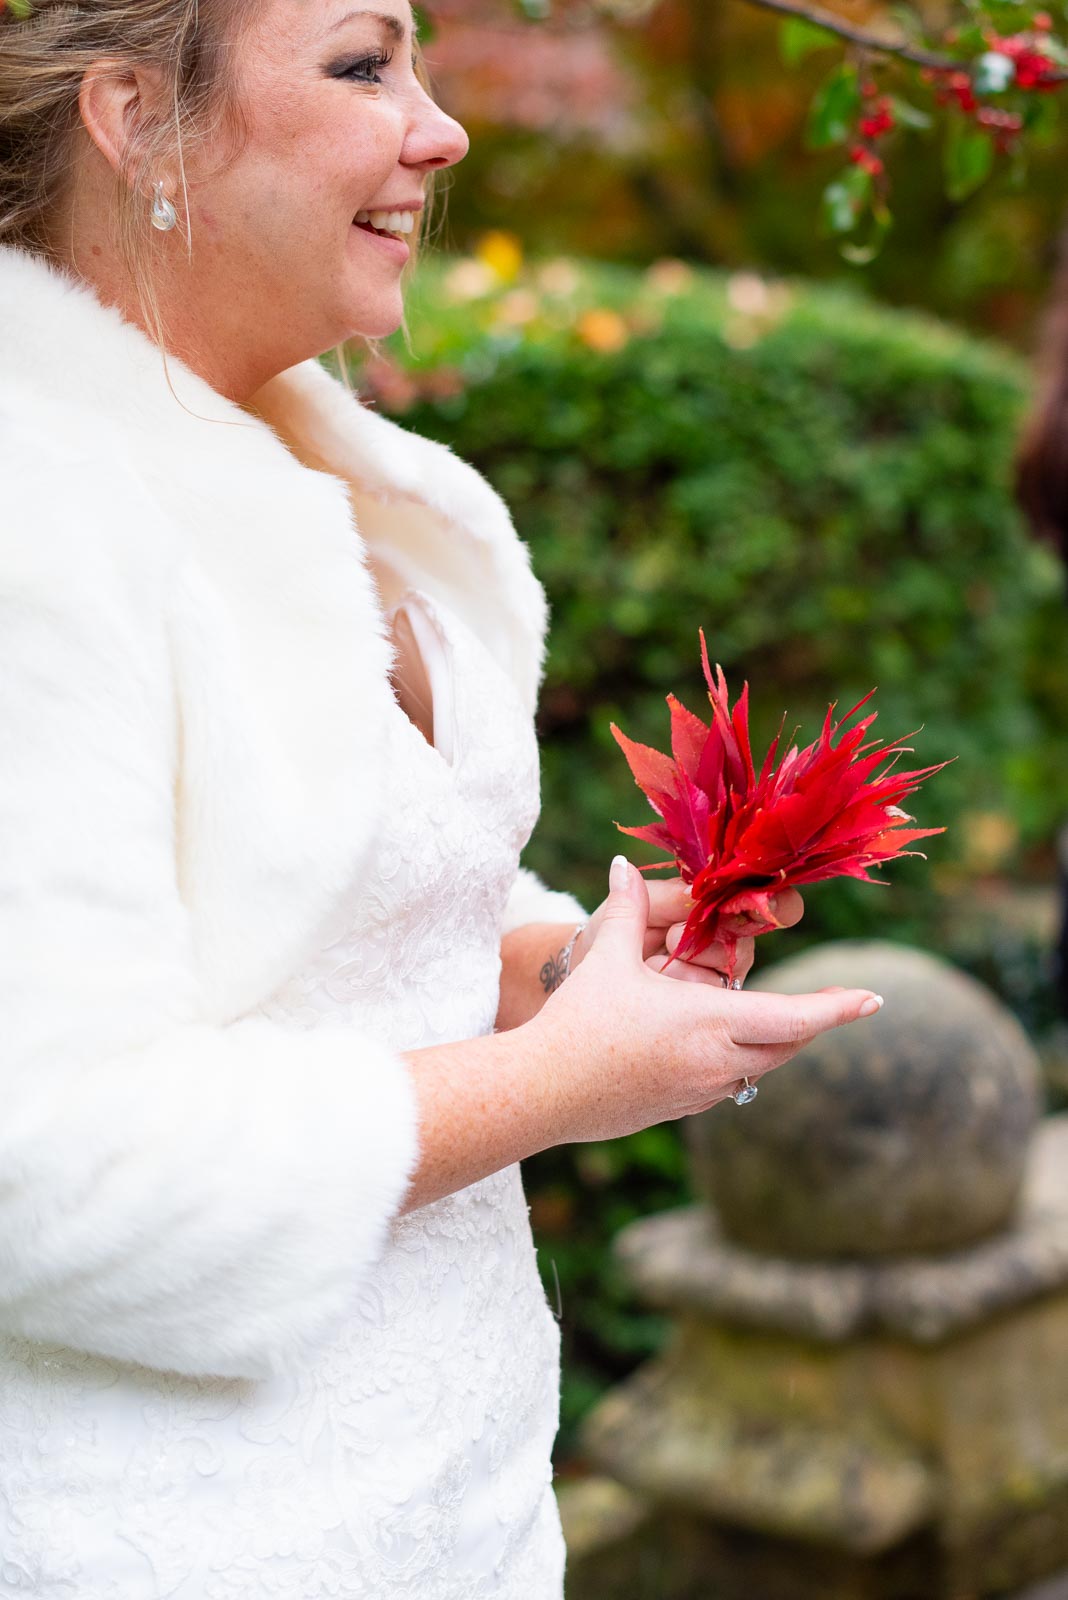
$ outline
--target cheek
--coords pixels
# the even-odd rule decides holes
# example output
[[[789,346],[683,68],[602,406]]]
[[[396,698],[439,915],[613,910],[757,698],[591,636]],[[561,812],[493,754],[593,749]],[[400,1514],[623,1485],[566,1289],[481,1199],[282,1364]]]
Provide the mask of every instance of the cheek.
[[[252,268],[259,277],[304,278],[315,260],[325,261],[347,244],[349,227],[357,211],[381,195],[400,192],[395,178],[403,146],[405,123],[399,109],[388,101],[318,95],[262,96],[246,110],[243,140],[231,162],[193,185],[193,227],[216,258],[228,258],[239,272]],[[307,247],[312,239],[318,240],[325,255]]]

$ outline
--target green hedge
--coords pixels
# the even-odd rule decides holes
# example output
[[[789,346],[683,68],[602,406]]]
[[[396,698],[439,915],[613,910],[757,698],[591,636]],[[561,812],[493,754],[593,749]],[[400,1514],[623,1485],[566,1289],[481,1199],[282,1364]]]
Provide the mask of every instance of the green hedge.
[[[423,393],[405,398],[404,422],[448,443],[487,474],[509,502],[553,605],[551,654],[543,701],[545,805],[531,863],[592,899],[600,895],[606,863],[619,841],[611,822],[645,820],[644,806],[607,731],[613,718],[639,739],[664,744],[668,688],[702,710],[697,627],[737,688],[749,677],[758,736],[770,738],[784,710],[811,736],[831,698],[850,704],[874,685],[885,732],[923,728],[916,745],[923,761],[958,758],[921,799],[922,820],[952,826],[931,848],[936,865],[967,864],[976,849],[972,818],[991,811],[1011,818],[1025,847],[1049,839],[1065,804],[1063,745],[1068,726],[1066,653],[1049,649],[1063,629],[1062,575],[1052,556],[1027,538],[1010,498],[1011,458],[1029,378],[1016,358],[930,320],[878,308],[838,291],[765,288],[704,273],[670,295],[638,273],[590,267],[569,295],[513,286],[461,304],[449,299],[447,270],[425,278],[412,312],[412,355],[398,353]],[[878,927],[895,915],[895,893],[826,891],[840,901],[825,920]],[[929,882],[922,868],[905,865],[893,877],[908,886]],[[609,355],[588,347],[580,330],[593,338],[627,341]],[[582,322],[591,305],[608,315],[604,328]]]
[[[938,946],[944,938],[940,890],[966,881],[992,851],[1003,865],[1040,860],[1064,811],[1068,696],[1061,568],[1026,536],[1009,494],[1013,448],[1029,380],[1016,358],[930,320],[877,308],[846,293],[660,270],[651,276],[604,268],[529,270],[524,280],[470,297],[479,275],[471,265],[425,274],[412,309],[411,352],[399,347],[368,370],[368,382],[413,428],[446,441],[485,472],[509,502],[553,605],[551,653],[542,706],[544,813],[527,860],[553,884],[573,887],[591,906],[602,896],[608,859],[621,842],[611,823],[645,821],[645,806],[608,731],[611,720],[651,744],[666,744],[668,689],[703,711],[698,626],[738,690],[750,678],[757,738],[768,739],[786,709],[811,738],[830,698],[849,706],[874,685],[886,735],[923,727],[915,743],[922,763],[958,758],[917,801],[921,822],[951,829],[931,844],[931,863],[900,863],[887,890],[832,884],[809,892],[805,936],[892,935]],[[561,1278],[567,1345],[565,1419],[570,1426],[597,1387],[655,1344],[660,1324],[632,1309],[604,1261],[606,1236],[632,1214],[685,1196],[685,1169],[673,1134],[658,1129],[634,1142],[538,1158],[529,1176],[551,1296]]]

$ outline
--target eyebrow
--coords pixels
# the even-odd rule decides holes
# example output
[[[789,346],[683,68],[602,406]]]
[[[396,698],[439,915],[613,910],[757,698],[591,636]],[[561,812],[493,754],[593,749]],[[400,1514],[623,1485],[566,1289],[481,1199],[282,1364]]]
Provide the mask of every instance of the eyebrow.
[[[331,35],[353,20],[360,19],[370,19],[383,25],[391,37],[398,42],[402,41],[406,34],[405,26],[398,17],[389,13],[382,13],[367,9],[360,9],[348,12],[325,30],[325,36]]]

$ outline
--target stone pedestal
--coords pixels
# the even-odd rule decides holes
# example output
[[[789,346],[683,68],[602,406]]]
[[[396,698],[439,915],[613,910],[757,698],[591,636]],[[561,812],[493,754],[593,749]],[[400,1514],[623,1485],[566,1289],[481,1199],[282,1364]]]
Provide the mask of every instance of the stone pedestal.
[[[598,1590],[595,1566],[583,1580],[581,1549],[569,1600],[646,1600],[837,1600],[955,1600],[999,1594],[1068,1565],[1068,1116],[1048,1120],[1027,1140],[1027,1107],[1034,1107],[1033,1059],[1010,1019],[978,1007],[978,1028],[1007,1054],[1005,1081],[998,1085],[995,1052],[986,1056],[990,1082],[958,1080],[972,1111],[971,1132],[956,1129],[957,1154],[985,1141],[983,1107],[995,1106],[1016,1119],[1015,1132],[1001,1142],[1000,1190],[1020,1196],[1007,1221],[969,1245],[906,1257],[888,1229],[889,1253],[812,1260],[757,1251],[738,1241],[738,1207],[730,1227],[707,1205],[634,1223],[617,1242],[621,1259],[641,1299],[670,1312],[677,1326],[667,1349],[602,1402],[586,1426],[585,1446],[596,1465],[629,1491],[632,1588]],[[756,1150],[742,1148],[738,1160],[757,1169],[768,1146],[789,1162],[789,1125],[820,1135],[793,1089],[777,1126],[752,1134]],[[895,1148],[892,1065],[895,1047],[888,999],[885,1028],[875,1050],[885,1112],[867,1127],[875,1163],[879,1136]],[[929,994],[928,1071],[937,1079],[940,1015],[961,1061],[969,1052],[960,1012]],[[902,1195],[923,1194],[929,1218],[968,1232],[964,1207],[931,1205],[938,1180],[901,1164]],[[724,1142],[745,1136],[745,1118],[777,1115],[767,1079],[756,1107],[705,1114],[733,1118]],[[795,1204],[836,1231],[835,1203],[801,1188]],[[810,1182],[833,1186],[835,1167],[804,1151]],[[874,1102],[870,1084],[853,1082],[843,1095],[866,1116]],[[829,1135],[840,1147],[849,1137],[848,1105],[835,1105]],[[924,1094],[916,1057],[902,1120]],[[917,1140],[913,1148],[920,1167],[937,1161],[938,1144]],[[817,1098],[828,1065],[815,1064]],[[1020,1170],[1011,1175],[1013,1140]]]

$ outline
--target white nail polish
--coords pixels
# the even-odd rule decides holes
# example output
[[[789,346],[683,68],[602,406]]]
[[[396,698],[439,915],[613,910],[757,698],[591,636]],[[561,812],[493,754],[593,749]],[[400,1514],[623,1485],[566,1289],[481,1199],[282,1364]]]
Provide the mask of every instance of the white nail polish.
[[[612,859],[609,877],[610,890],[625,890],[629,884],[630,866],[625,856],[617,855]]]

